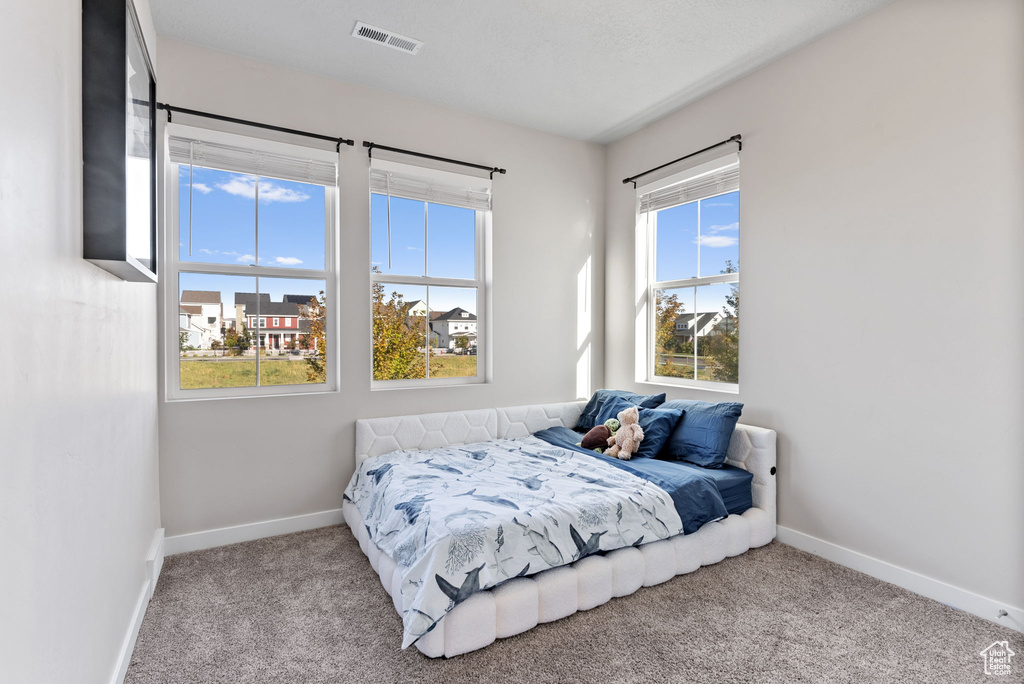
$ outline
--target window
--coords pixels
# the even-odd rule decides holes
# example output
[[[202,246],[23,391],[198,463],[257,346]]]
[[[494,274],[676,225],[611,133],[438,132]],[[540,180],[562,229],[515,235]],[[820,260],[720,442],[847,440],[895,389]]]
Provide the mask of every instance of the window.
[[[280,327],[280,319],[275,317],[273,320],[273,327]]]
[[[216,323],[217,319],[216,317],[209,317],[207,318],[208,324],[212,324],[211,325]]]
[[[738,391],[739,375],[739,157],[733,154],[637,189],[637,245],[638,297],[644,305],[637,317],[637,381]]]
[[[486,268],[491,215],[490,179],[374,159],[370,171],[372,327],[372,379],[374,388],[476,383],[486,381],[486,346],[484,336],[488,297]],[[453,321],[473,321],[459,331]]]
[[[337,165],[334,150],[326,151],[172,124],[168,126],[166,205],[170,209],[165,234],[163,296],[167,334],[166,383],[169,399],[260,395],[333,390],[337,388],[337,365],[327,352],[334,328]],[[220,329],[193,329],[179,324],[179,314],[189,313],[189,301],[219,307]],[[280,319],[291,316],[297,318],[296,335],[287,335],[277,327]]]

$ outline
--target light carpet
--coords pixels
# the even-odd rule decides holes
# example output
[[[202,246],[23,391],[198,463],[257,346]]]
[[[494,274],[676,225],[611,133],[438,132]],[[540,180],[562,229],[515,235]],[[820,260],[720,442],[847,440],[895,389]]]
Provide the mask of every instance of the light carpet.
[[[188,683],[384,683],[409,682],[459,684],[486,682],[623,684],[676,682],[709,683],[882,682],[981,682],[1007,678],[985,677],[979,652],[995,640],[1007,640],[1022,660],[1010,679],[1024,671],[1024,635],[1015,632],[777,542],[600,606],[452,659],[428,659],[413,648],[400,651],[401,625],[390,598],[346,527],[332,527],[168,557],[142,627],[126,679],[127,684]]]

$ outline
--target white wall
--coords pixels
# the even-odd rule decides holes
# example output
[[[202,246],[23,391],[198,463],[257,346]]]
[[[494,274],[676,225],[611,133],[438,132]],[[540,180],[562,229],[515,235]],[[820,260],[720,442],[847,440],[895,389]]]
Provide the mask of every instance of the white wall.
[[[578,324],[592,326],[583,344],[592,343],[592,358],[600,359],[600,307],[577,317],[577,274],[590,257],[600,253],[604,206],[604,149],[600,146],[541,133],[384,92],[351,85],[173,41],[161,40],[160,99],[172,104],[286,126],[465,159],[508,168],[508,174],[494,178],[493,256],[493,383],[487,385],[405,390],[370,391],[368,160],[364,147],[343,148],[340,163],[341,213],[341,393],[161,404],[161,502],[168,536],[340,508],[342,492],[354,468],[354,420],[364,417],[567,400],[577,397]],[[526,312],[544,332],[545,345],[539,345],[521,327]],[[591,282],[600,294],[600,267]],[[601,384],[599,366],[591,384]]]
[[[606,382],[609,386],[654,390],[633,382],[632,297],[633,192],[620,179],[739,132],[745,140],[741,160],[742,287],[741,390],[745,422],[775,428],[779,434],[779,512],[782,525],[1014,606],[1024,606],[1024,496],[1024,420],[1024,286],[1024,4],[1016,0],[904,0],[890,5],[610,146],[607,159]],[[668,389],[670,397],[722,401],[723,394]]]
[[[82,259],[81,182],[81,5],[79,1],[4,3],[0,34],[0,228],[0,286],[7,318],[32,322],[21,339],[5,339],[0,352],[0,580],[4,596],[0,610],[0,681],[21,683],[110,682],[145,579],[145,559],[159,522],[157,472],[156,287],[124,282]]]

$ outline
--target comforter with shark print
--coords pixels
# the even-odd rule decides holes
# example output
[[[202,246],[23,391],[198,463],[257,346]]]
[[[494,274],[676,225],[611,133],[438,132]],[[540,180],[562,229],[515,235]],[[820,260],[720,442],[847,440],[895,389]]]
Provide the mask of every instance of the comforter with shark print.
[[[683,524],[668,494],[655,484],[586,455],[530,437],[419,451],[399,451],[364,460],[348,485],[344,496],[358,508],[371,540],[398,564],[402,578],[400,601],[403,623],[403,650],[431,630],[446,613],[478,591],[490,589],[511,578],[529,575],[574,562],[590,554],[640,544],[682,533]]]

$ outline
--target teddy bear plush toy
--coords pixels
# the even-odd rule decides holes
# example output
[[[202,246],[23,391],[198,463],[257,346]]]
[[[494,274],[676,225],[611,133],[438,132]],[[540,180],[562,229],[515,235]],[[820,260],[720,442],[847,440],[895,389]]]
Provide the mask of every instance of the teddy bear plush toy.
[[[608,440],[609,447],[605,455],[616,457],[623,460],[629,460],[636,451],[644,437],[644,433],[639,423],[639,407],[633,406],[622,411],[618,415],[621,426]]]
[[[584,448],[594,450],[601,454],[604,448],[609,444],[609,440],[620,427],[620,421],[615,418],[610,418],[601,425],[597,425],[586,433],[578,445]]]

